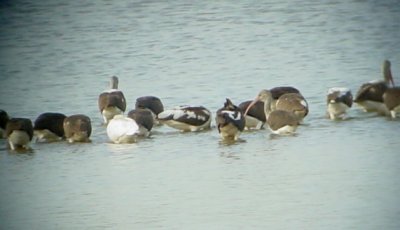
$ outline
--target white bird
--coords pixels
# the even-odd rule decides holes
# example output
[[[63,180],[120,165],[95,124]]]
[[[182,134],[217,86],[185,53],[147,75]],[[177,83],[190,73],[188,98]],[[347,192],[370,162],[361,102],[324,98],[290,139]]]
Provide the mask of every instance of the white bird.
[[[340,119],[345,119],[347,110],[352,107],[353,98],[350,89],[341,87],[333,87],[328,90],[328,93],[326,98],[327,106],[327,111],[328,115],[331,120]]]
[[[139,127],[136,122],[132,118],[126,117],[122,115],[117,115],[112,119],[110,120],[107,126],[107,134],[109,138],[112,142],[117,144],[132,143],[136,142],[139,131]]]
[[[115,115],[124,113],[126,109],[126,101],[124,95],[122,91],[118,90],[118,79],[115,75],[111,79],[111,89],[105,91],[99,95],[98,102],[99,109],[103,117],[104,123],[107,124]]]
[[[173,128],[183,131],[199,131],[210,128],[211,118],[211,112],[203,106],[179,106],[173,109],[165,110],[158,114],[157,118],[161,124],[165,124]]]

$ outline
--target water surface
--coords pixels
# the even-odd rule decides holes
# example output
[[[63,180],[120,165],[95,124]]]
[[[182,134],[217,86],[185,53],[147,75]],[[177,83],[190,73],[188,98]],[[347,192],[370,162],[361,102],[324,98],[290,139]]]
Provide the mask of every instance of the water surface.
[[[43,112],[52,111],[68,114],[84,113],[92,119],[93,131],[91,144],[32,143],[33,153],[17,154],[5,150],[5,140],[0,140],[0,229],[17,229],[242,229],[400,229],[399,182],[399,121],[364,113],[355,106],[350,111],[351,119],[339,123],[325,119],[325,93],[329,87],[340,86],[349,87],[355,93],[361,83],[381,78],[380,65],[385,58],[391,60],[395,82],[399,82],[400,64],[400,6],[396,0],[371,1],[226,1],[193,3],[182,1],[74,1],[70,2],[17,0],[0,2],[0,81],[0,107],[13,116],[34,119]],[[243,133],[239,142],[232,144],[221,142],[216,129],[199,133],[181,133],[166,127],[157,127],[152,137],[131,145],[117,145],[109,143],[97,106],[97,97],[106,88],[111,75],[117,75],[128,103],[128,109],[133,109],[136,97],[152,94],[160,97],[167,108],[183,104],[202,105],[215,112],[229,96],[235,103],[254,98],[260,89],[291,84],[300,89],[310,104],[310,113],[296,135],[291,137],[274,137],[266,130]]]

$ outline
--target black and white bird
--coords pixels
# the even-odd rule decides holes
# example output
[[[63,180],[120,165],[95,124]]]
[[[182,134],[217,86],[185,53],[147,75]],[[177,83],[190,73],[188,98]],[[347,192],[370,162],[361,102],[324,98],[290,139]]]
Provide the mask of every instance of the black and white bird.
[[[363,108],[364,111],[369,112],[377,112],[382,115],[389,115],[390,113],[386,106],[384,105],[383,100],[383,95],[388,88],[394,87],[394,82],[391,71],[391,65],[390,61],[386,60],[383,63],[382,68],[383,80],[376,80],[365,83],[360,87],[355,97],[354,102]]]
[[[238,140],[239,137],[242,131],[244,130],[246,121],[242,109],[233,104],[231,100],[227,98],[225,103],[223,107],[217,110],[216,117],[216,122],[218,130],[222,139],[225,140]]]
[[[152,112],[154,123],[156,126],[158,124],[158,120],[156,119],[158,114],[164,111],[164,107],[162,102],[161,102],[160,98],[153,96],[143,96],[136,99],[135,108],[138,109],[148,109]]]
[[[107,126],[107,134],[109,138],[113,143],[118,144],[122,144],[133,143],[137,141],[137,139],[139,132],[139,127],[136,122],[132,118],[128,117],[126,117],[123,115],[117,115],[112,119],[110,120],[108,125]]]
[[[400,113],[400,87],[393,87],[395,88],[390,88],[386,90],[383,96],[383,100],[385,105],[389,111],[390,113],[390,115],[393,119],[396,118],[397,113]]]
[[[210,127],[211,121],[211,112],[203,106],[179,106],[172,109],[166,110],[158,114],[157,118],[160,123],[179,130],[187,132],[190,131],[199,131],[211,128]]]
[[[64,129],[63,124],[66,117],[66,115],[59,113],[46,112],[39,115],[37,119],[35,120],[34,125],[34,137],[35,135],[37,141],[42,142],[50,142],[62,140],[64,137]]]
[[[6,129],[6,125],[10,118],[9,117],[7,112],[3,110],[0,110],[0,139],[2,138],[6,138],[5,129]]]
[[[123,92],[118,89],[118,79],[115,75],[111,79],[110,85],[111,89],[105,91],[99,95],[98,102],[98,106],[103,118],[105,124],[107,124],[109,120],[111,120],[115,115],[124,113],[126,109],[126,101]]]
[[[6,131],[6,135],[8,143],[8,147],[12,150],[30,150],[30,146],[29,145],[33,137],[33,126],[31,120],[26,118],[11,118],[7,123],[5,133]]]
[[[246,122],[245,123],[245,127],[247,130],[254,129],[262,129],[266,121],[266,118],[264,110],[264,103],[260,101],[257,102],[251,107],[245,117]],[[246,111],[247,107],[251,104],[252,100],[241,102],[238,106],[243,112]]]
[[[326,98],[327,107],[327,111],[328,115],[331,120],[344,119],[346,119],[347,110],[351,108],[352,106],[353,101],[353,97],[350,89],[342,87],[334,87],[329,89]]]
[[[264,102],[264,111],[266,115],[266,120],[268,125],[270,129],[273,133],[283,135],[287,134],[291,134],[295,132],[299,124],[299,120],[298,119],[293,112],[282,110],[271,110],[271,105],[273,98],[271,92],[268,90],[262,90],[248,107],[244,114],[246,115],[252,106],[258,101]]]
[[[76,115],[72,115],[65,118],[63,124],[64,132],[66,140],[71,143],[76,142],[90,142],[90,137],[92,130],[91,121],[89,117],[85,115],[81,114],[74,114]]]
[[[136,109],[129,111],[127,116],[131,118],[136,121],[136,122],[139,127],[138,137],[139,136],[148,137],[150,134],[154,124],[154,120],[152,112],[148,109],[143,109],[137,108],[139,109]]]

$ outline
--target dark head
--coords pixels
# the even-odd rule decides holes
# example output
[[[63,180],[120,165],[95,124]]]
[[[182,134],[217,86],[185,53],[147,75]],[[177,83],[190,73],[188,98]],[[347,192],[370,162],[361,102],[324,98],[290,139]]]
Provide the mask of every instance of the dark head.
[[[7,113],[8,112],[3,111],[5,110],[0,110],[0,128],[5,129],[6,127],[6,125],[10,118],[9,117]]]
[[[393,88],[395,86],[393,78],[391,71],[391,64],[389,60],[384,60],[382,67],[383,75],[385,82],[389,85],[391,83]]]
[[[118,77],[114,76],[112,76],[111,79],[110,85],[111,89],[118,89],[118,84],[119,82]]]

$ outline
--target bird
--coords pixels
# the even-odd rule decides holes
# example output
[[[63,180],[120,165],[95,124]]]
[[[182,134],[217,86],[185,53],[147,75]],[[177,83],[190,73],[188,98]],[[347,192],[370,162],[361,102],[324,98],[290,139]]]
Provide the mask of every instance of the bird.
[[[352,107],[353,99],[353,97],[350,89],[342,87],[334,87],[329,89],[326,97],[327,109],[327,113],[329,117],[331,120],[344,119],[346,118],[346,113],[348,109]]]
[[[164,111],[164,107],[163,104],[159,98],[155,96],[143,96],[136,99],[135,108],[136,109],[149,109],[152,113],[155,126],[156,125],[160,124],[159,123],[157,119],[156,120],[158,114]]]
[[[118,89],[118,77],[112,75],[110,85],[111,89],[105,91],[100,94],[98,100],[98,106],[103,118],[105,124],[107,124],[115,115],[124,113],[126,109],[126,100],[124,95],[122,91]]]
[[[276,109],[276,104],[279,98],[283,95],[289,93],[299,93],[300,95],[300,91],[296,88],[291,86],[278,86],[280,87],[275,87],[270,89],[269,91],[271,92],[272,98],[271,105],[271,109],[274,110]]]
[[[376,80],[365,83],[360,87],[355,97],[354,102],[358,104],[366,112],[377,112],[382,115],[387,115],[390,113],[386,107],[383,102],[383,95],[387,89],[394,86],[394,82],[391,71],[391,64],[389,60],[384,60],[382,67],[383,80]]]
[[[286,111],[291,112],[295,115],[299,122],[302,122],[305,116],[307,116],[307,115],[309,111],[308,104],[305,98],[299,93],[287,93],[282,95],[276,100],[275,109],[276,110],[282,110]]]
[[[2,138],[6,138],[5,131],[7,122],[8,122],[10,118],[7,112],[3,110],[0,110],[0,139]]]
[[[137,136],[139,132],[139,127],[136,122],[132,118],[128,117],[126,117],[123,115],[117,115],[112,119],[111,119],[107,126],[107,134],[109,138],[112,142],[116,144],[120,144],[133,143],[137,141]]]
[[[157,118],[160,123],[168,126],[185,132],[194,131],[199,131],[211,128],[210,127],[211,121],[211,112],[206,108],[202,106],[179,106],[172,109],[166,110],[158,114]]]
[[[90,137],[92,130],[91,121],[89,117],[85,115],[81,114],[76,114],[74,115],[68,116],[64,119],[63,126],[66,140],[70,143],[77,142],[90,142]]]
[[[383,100],[385,105],[389,111],[390,113],[390,115],[393,119],[396,118],[396,114],[399,113],[400,113],[400,87],[395,87],[387,89],[383,95]]]
[[[35,135],[37,141],[42,142],[50,142],[62,140],[65,137],[63,124],[66,117],[67,116],[61,113],[46,112],[39,115],[35,121],[33,131],[34,129],[34,137]]]
[[[264,124],[265,124],[266,120],[264,109],[264,103],[260,101],[258,101],[255,105],[250,108],[246,116],[245,117],[246,122],[245,123],[245,129],[249,130],[252,129],[259,129],[263,128]],[[244,112],[252,101],[253,100],[248,100],[239,104],[238,107]]]
[[[29,150],[31,149],[29,145],[33,137],[33,128],[31,120],[27,118],[12,118],[7,122],[6,129],[6,135],[8,142],[8,147],[12,150]]]
[[[230,140],[237,141],[241,133],[244,129],[246,120],[242,110],[238,107],[232,103],[232,101],[227,97],[223,107],[217,110],[216,115],[216,122],[218,130],[222,139],[225,140]]]
[[[271,111],[271,104],[273,99],[271,91],[267,90],[262,90],[248,107],[243,115],[246,115],[252,106],[258,101],[264,102],[264,111],[266,115],[266,120],[272,133],[282,135],[291,134],[295,132],[299,124],[299,120],[298,119],[293,112],[289,112],[284,110],[275,110]]]
[[[136,122],[139,127],[139,131],[138,136],[148,137],[149,136],[154,124],[154,119],[152,113],[149,109],[143,109],[137,108],[139,109],[136,109],[129,111],[127,116],[130,118],[131,118],[136,121]]]

